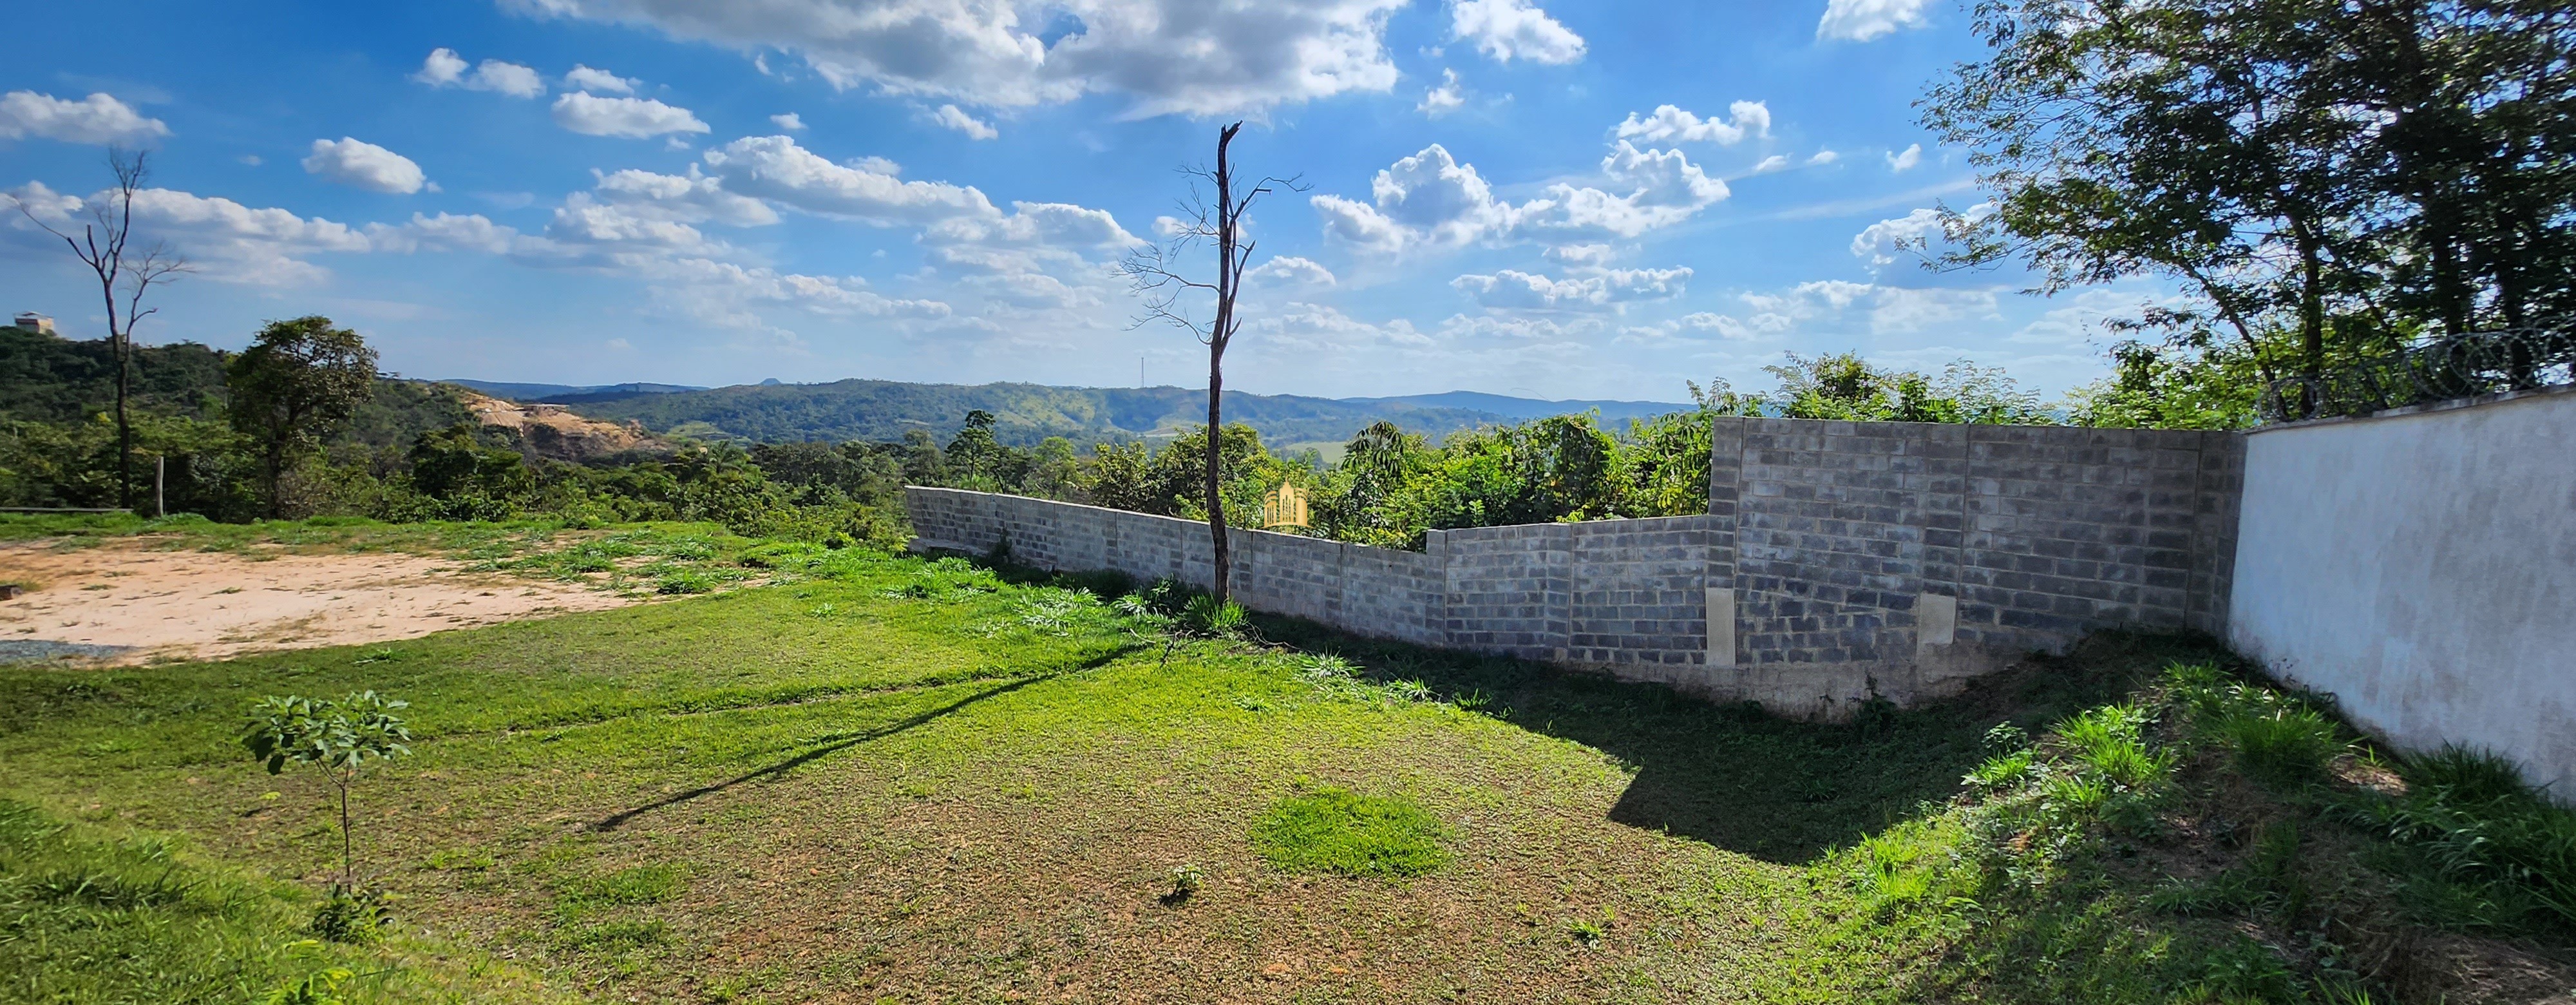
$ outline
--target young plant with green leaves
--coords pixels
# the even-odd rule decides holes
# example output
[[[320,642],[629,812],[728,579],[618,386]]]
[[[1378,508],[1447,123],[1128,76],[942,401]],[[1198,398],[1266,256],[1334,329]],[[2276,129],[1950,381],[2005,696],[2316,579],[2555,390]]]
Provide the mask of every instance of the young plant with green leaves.
[[[290,765],[310,766],[320,772],[337,790],[343,865],[340,890],[354,888],[354,860],[349,796],[351,789],[367,764],[408,756],[412,736],[405,721],[395,713],[409,704],[368,690],[350,694],[336,702],[299,696],[265,697],[253,707],[242,741],[255,760],[263,761],[270,775],[280,774]]]

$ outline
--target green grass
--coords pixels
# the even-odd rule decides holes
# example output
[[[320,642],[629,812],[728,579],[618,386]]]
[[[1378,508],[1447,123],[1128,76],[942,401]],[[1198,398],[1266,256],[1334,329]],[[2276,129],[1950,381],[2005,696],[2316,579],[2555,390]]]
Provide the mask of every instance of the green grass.
[[[1252,843],[1264,859],[1277,868],[1294,873],[1322,873],[1359,877],[1408,877],[1426,874],[1448,863],[1450,856],[1442,843],[1444,830],[1436,819],[1406,798],[1357,795],[1335,787],[1281,799],[1252,827]]]
[[[297,886],[257,878],[212,862],[171,840],[138,834],[112,839],[95,828],[68,823],[16,800],[0,799],[0,1001],[66,1003],[181,1002],[251,1002],[320,974],[342,971],[345,990],[372,1002],[452,1001],[446,991],[460,982],[533,1001],[556,998],[527,976],[475,955],[404,940],[367,948],[333,945],[309,937],[302,929],[319,898]]]
[[[143,856],[83,905],[127,922],[65,921],[38,940],[0,938],[0,981],[31,972],[54,984],[0,985],[0,1000],[191,1000],[145,972],[12,958],[85,932],[119,932],[137,960],[268,960],[173,971],[238,975],[204,1000],[240,1000],[339,966],[354,990],[386,1000],[975,1001],[2306,1001],[2379,979],[2363,973],[2408,931],[2564,945],[2549,912],[2570,831],[2508,771],[2468,756],[2396,766],[2407,793],[2378,796],[2345,780],[2368,753],[2333,733],[2328,763],[2295,785],[2256,778],[2249,746],[2232,716],[2311,705],[2219,670],[2168,676],[2165,667],[2226,658],[2191,640],[2105,636],[1935,707],[1811,725],[1539,665],[1368,641],[1257,615],[1231,638],[1164,635],[1185,596],[1116,604],[1117,584],[866,552],[704,538],[679,527],[581,552],[632,530],[394,528],[389,539],[469,550],[539,577],[649,555],[774,585],[388,643],[139,668],[0,667],[0,793],[84,848],[168,847],[188,893],[173,901]],[[337,862],[336,817],[317,778],[265,776],[234,743],[242,713],[260,695],[361,690],[409,699],[416,755],[372,774],[355,791],[360,871],[396,894],[393,937],[366,948],[309,945],[302,928]],[[0,877],[17,892],[71,867],[21,856]],[[368,533],[307,547],[393,547]]]

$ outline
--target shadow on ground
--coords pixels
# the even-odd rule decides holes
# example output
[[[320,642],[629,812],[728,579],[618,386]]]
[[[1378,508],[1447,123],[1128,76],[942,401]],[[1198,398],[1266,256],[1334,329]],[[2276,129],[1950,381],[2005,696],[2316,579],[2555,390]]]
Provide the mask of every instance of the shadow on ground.
[[[2223,653],[2213,641],[2189,637],[2108,633],[2095,636],[2068,657],[2032,656],[2019,667],[1980,682],[1959,698],[1910,710],[1886,708],[1841,725],[1777,718],[1750,704],[1718,705],[1657,684],[1628,683],[1529,661],[1472,655],[1355,637],[1301,621],[1258,618],[1264,638],[1299,649],[1342,654],[1382,681],[1418,680],[1439,694],[1524,728],[1584,744],[1618,758],[1637,772],[1609,817],[1629,826],[1661,830],[1776,863],[1804,864],[1913,815],[1921,802],[1948,800],[1960,791],[1960,777],[1984,758],[1984,735],[2007,720],[2032,730],[2111,699],[2148,670],[2173,658],[2204,659]]]
[[[1349,658],[1376,681],[1418,680],[1441,698],[1536,732],[1585,744],[1621,760],[1637,773],[1609,816],[1618,823],[1672,833],[1775,863],[1805,864],[1917,814],[1924,801],[1947,801],[1960,792],[1962,776],[1985,757],[1985,733],[2007,720],[2034,734],[2065,717],[2118,698],[2154,670],[2175,659],[2233,661],[2220,642],[2205,636],[2106,632],[2089,637],[2066,656],[2033,654],[2015,668],[1979,681],[1958,698],[1903,711],[1886,706],[1840,724],[1785,720],[1750,704],[1720,705],[1661,684],[1631,683],[1533,661],[1480,655],[1362,637],[1300,619],[1254,614],[1255,635],[1270,644]],[[1128,591],[1134,582],[1116,573],[1051,573],[1012,564],[1003,553],[978,560],[1008,580],[1082,588],[1108,599]]]

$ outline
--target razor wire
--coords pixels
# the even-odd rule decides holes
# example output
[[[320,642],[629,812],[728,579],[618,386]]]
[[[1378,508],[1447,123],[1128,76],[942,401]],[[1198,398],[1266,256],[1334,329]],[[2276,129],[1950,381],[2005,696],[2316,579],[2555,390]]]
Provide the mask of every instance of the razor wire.
[[[2409,346],[2384,356],[2341,365],[2321,373],[2281,378],[2268,384],[2258,404],[2265,419],[2274,422],[2361,415],[2403,407],[2576,382],[2576,327],[2506,329],[2448,336]]]

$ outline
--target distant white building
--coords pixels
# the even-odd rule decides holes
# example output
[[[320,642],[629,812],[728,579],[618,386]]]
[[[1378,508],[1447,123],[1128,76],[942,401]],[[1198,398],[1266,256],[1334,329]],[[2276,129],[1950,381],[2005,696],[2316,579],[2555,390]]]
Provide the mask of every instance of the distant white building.
[[[22,312],[15,317],[15,327],[38,334],[56,335],[53,319],[43,314],[31,312]]]

